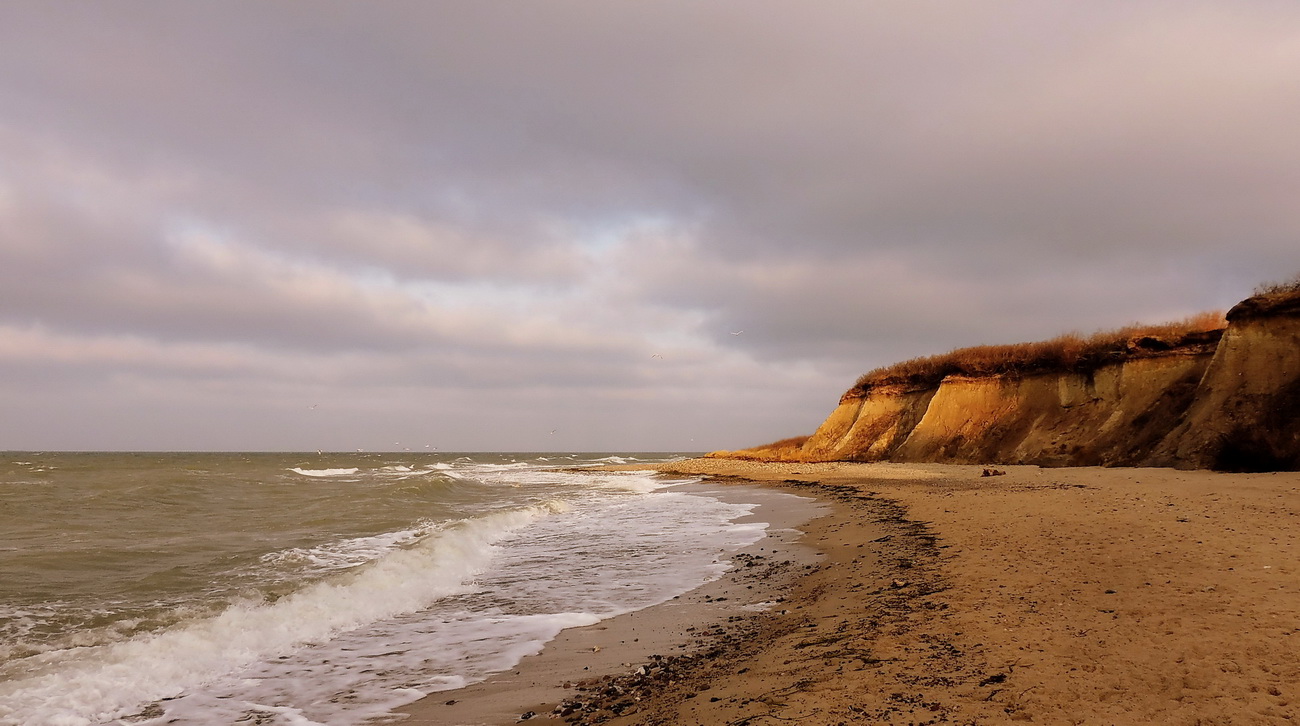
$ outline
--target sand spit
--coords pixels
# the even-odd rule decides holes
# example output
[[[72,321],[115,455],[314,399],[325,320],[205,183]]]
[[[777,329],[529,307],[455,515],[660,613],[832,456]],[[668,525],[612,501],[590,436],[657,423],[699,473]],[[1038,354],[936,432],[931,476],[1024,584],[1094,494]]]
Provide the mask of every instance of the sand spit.
[[[695,459],[670,466],[674,471],[770,481],[833,498],[835,511],[808,526],[807,541],[824,549],[825,563],[796,582],[781,610],[757,616],[695,653],[616,681],[602,681],[576,700],[603,708],[569,713],[571,723],[654,724],[994,724],[1018,721],[1055,724],[1282,724],[1300,715],[1300,561],[1300,474],[1229,474],[1151,469],[1001,467],[1005,476],[982,476],[985,466],[844,464],[770,464]]]

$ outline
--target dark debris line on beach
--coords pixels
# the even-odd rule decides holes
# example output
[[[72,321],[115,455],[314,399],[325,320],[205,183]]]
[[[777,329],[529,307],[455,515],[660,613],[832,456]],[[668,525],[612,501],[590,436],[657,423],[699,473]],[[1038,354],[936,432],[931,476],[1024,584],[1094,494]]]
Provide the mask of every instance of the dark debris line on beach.
[[[694,649],[681,655],[655,656],[629,673],[566,684],[579,691],[546,715],[574,724],[641,724],[652,726],[684,723],[678,706],[689,703],[712,709],[707,722],[743,726],[787,722],[814,724],[885,722],[926,724],[959,723],[958,708],[946,698],[954,688],[981,689],[988,701],[998,696],[1009,674],[988,672],[981,658],[923,626],[948,608],[940,597],[947,586],[940,572],[941,548],[927,524],[910,520],[903,505],[851,486],[787,479],[784,486],[814,490],[870,517],[888,532],[873,542],[882,571],[876,574],[878,586],[866,580],[850,602],[817,621],[785,609],[731,617],[729,622],[695,636]],[[729,695],[726,680],[758,667],[764,653],[783,643],[795,653],[785,664],[798,673],[766,692]],[[843,672],[875,669],[890,687],[880,692],[866,692],[800,711],[788,703],[795,696],[837,687]],[[748,576],[764,580],[789,574],[790,562],[762,562],[760,558],[737,557]],[[871,650],[881,636],[907,636],[909,658],[878,658]],[[825,596],[814,578],[844,564],[832,558],[802,574],[796,588],[803,586],[813,600]],[[1004,713],[1013,717],[1014,705],[1008,705]]]
[[[757,614],[751,616],[732,615],[726,623],[704,631],[688,628],[688,635],[694,636],[693,651],[678,655],[652,655],[649,662],[641,665],[628,674],[595,678],[567,684],[582,694],[564,700],[552,713],[572,724],[597,724],[640,711],[639,704],[655,697],[694,698],[708,685],[691,686],[699,681],[702,670],[712,661],[737,657],[746,651],[745,645],[760,639],[769,616]],[[765,556],[740,553],[733,558],[746,570],[745,579],[767,580],[787,574],[796,564],[789,560],[769,561]]]

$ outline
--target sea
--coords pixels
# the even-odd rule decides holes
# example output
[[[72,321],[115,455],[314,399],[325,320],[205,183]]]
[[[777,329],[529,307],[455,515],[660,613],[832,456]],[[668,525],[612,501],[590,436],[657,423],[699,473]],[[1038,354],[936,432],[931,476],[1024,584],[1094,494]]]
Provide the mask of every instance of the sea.
[[[509,669],[566,628],[581,626],[666,601],[724,574],[732,554],[762,538],[768,525],[750,516],[756,506],[710,495],[707,487],[681,487],[695,479],[666,479],[647,471],[590,471],[601,464],[651,464],[680,457],[666,454],[248,453],[0,453],[0,724],[8,726],[82,726],[88,724],[232,724],[348,726],[391,722],[391,710],[434,692],[456,689]]]

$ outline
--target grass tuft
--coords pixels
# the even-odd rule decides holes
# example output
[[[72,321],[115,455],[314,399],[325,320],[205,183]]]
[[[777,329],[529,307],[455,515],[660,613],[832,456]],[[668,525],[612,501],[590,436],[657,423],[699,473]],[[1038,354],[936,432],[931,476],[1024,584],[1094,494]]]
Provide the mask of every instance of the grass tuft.
[[[1287,296],[1300,295],[1300,274],[1295,277],[1286,281],[1266,283],[1255,288],[1253,296],[1260,297]]]
[[[1300,275],[1287,281],[1270,283],[1257,287],[1254,295],[1233,307],[1227,314],[1228,319],[1232,321],[1247,320],[1253,318],[1262,318],[1279,315],[1300,316]]]

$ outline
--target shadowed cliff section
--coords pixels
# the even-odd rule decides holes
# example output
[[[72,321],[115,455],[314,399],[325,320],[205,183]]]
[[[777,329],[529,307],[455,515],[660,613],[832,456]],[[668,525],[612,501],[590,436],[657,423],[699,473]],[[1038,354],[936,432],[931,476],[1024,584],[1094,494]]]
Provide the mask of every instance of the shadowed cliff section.
[[[1167,466],[1243,471],[1300,470],[1300,281],[1266,288],[1223,315],[1209,314],[1162,326],[1135,326],[1088,337],[1069,335],[1034,343],[961,349],[872,371],[859,379],[813,436],[786,440],[738,452],[716,452],[710,456],[783,461],[875,461],[1072,466]]]
[[[1248,299],[1229,310],[1227,329],[1185,415],[1146,464],[1239,471],[1300,470],[1300,281]]]

